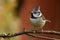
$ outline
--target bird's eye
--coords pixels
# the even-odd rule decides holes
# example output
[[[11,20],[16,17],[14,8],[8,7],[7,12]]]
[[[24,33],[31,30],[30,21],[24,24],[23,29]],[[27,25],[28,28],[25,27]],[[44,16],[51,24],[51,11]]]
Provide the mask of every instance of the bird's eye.
[[[38,13],[40,13],[39,11]]]
[[[35,11],[34,14],[37,14]]]
[[[40,16],[40,12],[34,12],[34,14],[39,14]]]

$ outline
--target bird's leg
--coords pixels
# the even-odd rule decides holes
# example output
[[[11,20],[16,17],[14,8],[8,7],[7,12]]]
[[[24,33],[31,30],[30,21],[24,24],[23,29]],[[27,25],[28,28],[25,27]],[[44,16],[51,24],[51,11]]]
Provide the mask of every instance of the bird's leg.
[[[39,28],[41,29],[39,30],[43,32],[43,28]]]
[[[40,30],[43,32],[43,29]]]
[[[43,28],[39,28],[38,26],[37,31],[43,31]]]

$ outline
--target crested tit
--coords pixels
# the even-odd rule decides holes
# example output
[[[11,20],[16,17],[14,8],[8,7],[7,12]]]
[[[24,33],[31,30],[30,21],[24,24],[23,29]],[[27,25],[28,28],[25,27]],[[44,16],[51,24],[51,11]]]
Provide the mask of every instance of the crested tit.
[[[35,7],[37,8],[34,8],[31,14],[30,23],[31,21],[31,24],[35,27],[33,28],[37,27],[41,29],[43,28],[47,21],[50,22],[49,20],[45,19],[45,18],[41,11],[40,12],[40,7]]]

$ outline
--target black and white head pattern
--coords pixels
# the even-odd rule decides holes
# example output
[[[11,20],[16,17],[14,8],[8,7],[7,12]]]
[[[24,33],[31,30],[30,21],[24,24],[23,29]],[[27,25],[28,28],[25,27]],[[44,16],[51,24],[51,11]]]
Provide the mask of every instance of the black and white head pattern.
[[[42,14],[40,10],[40,7],[35,7],[32,12],[31,14],[32,18],[37,18],[42,16]]]

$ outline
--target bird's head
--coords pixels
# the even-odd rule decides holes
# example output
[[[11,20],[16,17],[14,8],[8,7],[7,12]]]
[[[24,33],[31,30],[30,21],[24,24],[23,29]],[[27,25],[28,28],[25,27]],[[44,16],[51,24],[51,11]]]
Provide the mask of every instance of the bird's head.
[[[33,17],[36,17],[37,18],[41,16],[42,14],[40,10],[40,6],[36,7],[35,7],[32,12]]]

